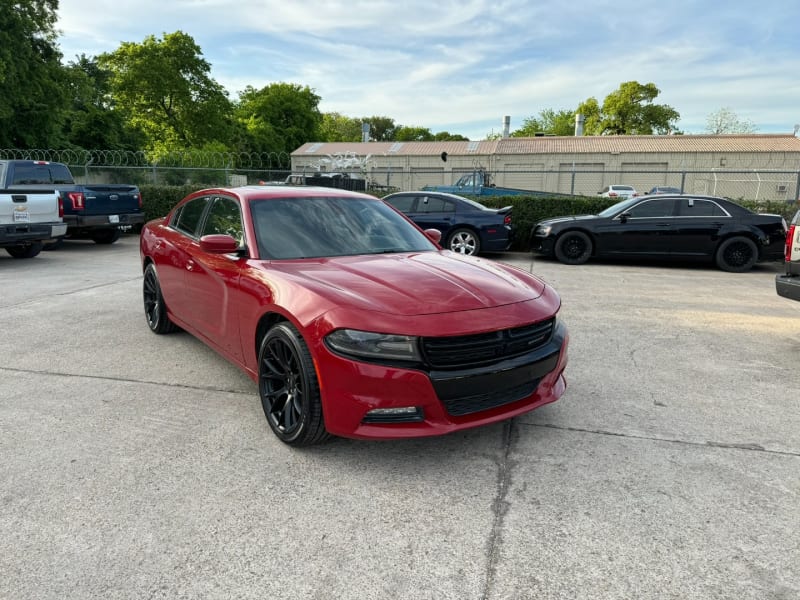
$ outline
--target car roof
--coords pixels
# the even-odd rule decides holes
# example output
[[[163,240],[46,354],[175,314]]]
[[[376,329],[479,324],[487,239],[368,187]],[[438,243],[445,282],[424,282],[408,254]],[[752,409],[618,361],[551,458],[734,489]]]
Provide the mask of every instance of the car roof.
[[[332,197],[360,199],[379,200],[374,196],[364,193],[351,191],[338,188],[319,186],[301,186],[283,185],[279,186],[259,185],[249,185],[247,186],[211,188],[196,191],[192,196],[220,194],[236,195],[243,200],[255,200],[289,198]]]

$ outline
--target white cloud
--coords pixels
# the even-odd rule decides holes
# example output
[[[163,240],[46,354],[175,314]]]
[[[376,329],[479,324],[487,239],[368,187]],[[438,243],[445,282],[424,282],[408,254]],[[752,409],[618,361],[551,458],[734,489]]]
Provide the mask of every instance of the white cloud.
[[[173,0],[166,2],[120,0],[111,8],[101,0],[60,0],[61,47],[67,61],[82,53],[93,55],[116,49],[122,41],[141,41],[144,37],[182,30],[193,37],[212,66],[211,74],[234,95],[248,85],[258,88],[278,80],[311,86],[322,98],[321,109],[354,116],[387,115],[402,124],[461,133],[475,139],[500,128],[503,115],[512,115],[512,129],[545,108],[570,109],[592,95],[600,101],[624,81],[655,82],[663,92],[655,101],[670,104],[683,115],[679,125],[686,131],[702,131],[708,113],[727,105],[763,130],[789,131],[800,118],[796,72],[800,71],[800,46],[793,31],[800,7],[777,0],[762,0],[757,11],[745,0],[731,0],[723,6],[703,6],[691,0],[673,0],[668,7],[662,2],[587,0],[557,5],[518,0],[456,0],[398,2],[394,0],[240,0]]]

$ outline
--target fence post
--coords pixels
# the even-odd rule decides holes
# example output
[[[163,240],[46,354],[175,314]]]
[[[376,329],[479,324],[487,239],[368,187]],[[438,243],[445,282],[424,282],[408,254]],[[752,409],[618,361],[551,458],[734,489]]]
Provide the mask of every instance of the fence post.
[[[681,177],[681,184],[680,189],[682,194],[685,193],[685,186],[686,172],[682,170]]]
[[[574,160],[572,164],[571,181],[571,188],[570,195],[574,196],[575,194],[574,189],[575,191],[575,180],[576,174],[575,169],[575,165]]]
[[[155,162],[152,165],[152,173],[153,185],[157,185],[157,166]]]

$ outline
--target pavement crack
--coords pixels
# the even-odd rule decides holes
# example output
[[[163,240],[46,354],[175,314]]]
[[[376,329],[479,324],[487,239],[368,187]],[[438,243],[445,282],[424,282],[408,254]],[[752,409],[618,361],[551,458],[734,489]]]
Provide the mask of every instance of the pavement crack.
[[[489,539],[487,552],[488,560],[484,589],[480,600],[486,600],[490,597],[496,575],[496,571],[501,542],[502,531],[509,504],[506,500],[510,484],[510,474],[513,463],[510,458],[511,450],[518,433],[514,426],[514,419],[510,419],[504,423],[502,434],[502,452],[498,464],[497,489],[495,499],[492,504],[493,521]]]
[[[52,297],[59,297],[68,296],[90,290],[114,286],[127,283],[134,281],[141,280],[141,276],[137,275],[138,276],[125,279],[121,279],[111,282],[106,282],[61,292],[56,292],[43,297],[31,298],[15,303],[2,305],[2,308],[15,308],[38,303],[44,301]]]
[[[712,441],[700,442],[675,438],[639,435],[598,429],[573,427],[551,424],[544,424],[525,423],[521,424],[530,427],[535,427],[577,432],[608,436],[678,444],[699,447],[710,447],[741,450],[752,452],[758,452],[777,455],[800,457],[800,451],[790,451],[774,450],[768,449],[761,445],[753,443],[731,443]]]
[[[230,388],[224,388],[213,386],[191,385],[175,383],[118,377],[82,374],[58,372],[54,371],[10,368],[8,367],[0,367],[0,372],[21,373],[69,378],[81,378],[94,380],[107,381],[169,387],[173,388],[190,390],[219,392],[251,396],[253,392],[246,392],[241,390]]]

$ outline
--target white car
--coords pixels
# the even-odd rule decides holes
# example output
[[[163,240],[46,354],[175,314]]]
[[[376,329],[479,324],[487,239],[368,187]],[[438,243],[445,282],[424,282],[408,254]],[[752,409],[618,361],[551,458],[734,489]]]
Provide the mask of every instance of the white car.
[[[639,195],[635,188],[628,185],[615,184],[606,186],[598,193],[599,196],[606,197],[624,199],[635,197]]]
[[[795,215],[788,229],[785,248],[785,273],[776,276],[776,288],[778,295],[794,300],[800,301],[800,210]]]

